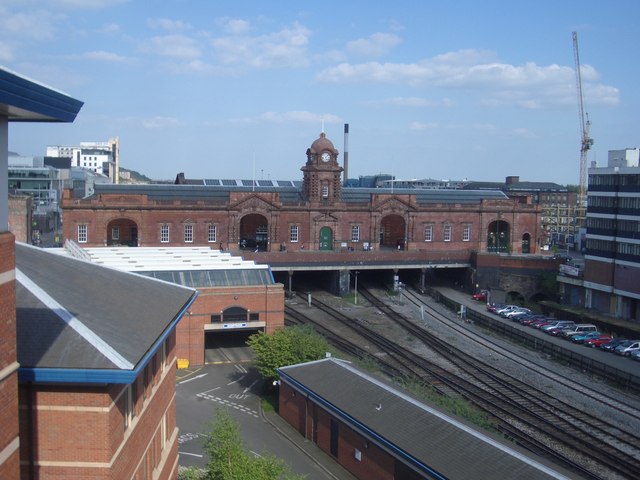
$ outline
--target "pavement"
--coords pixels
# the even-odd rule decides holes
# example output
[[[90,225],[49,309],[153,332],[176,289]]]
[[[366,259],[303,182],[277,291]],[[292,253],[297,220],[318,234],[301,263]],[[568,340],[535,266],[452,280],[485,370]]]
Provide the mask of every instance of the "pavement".
[[[279,415],[274,411],[265,412],[261,407],[260,411],[263,418],[269,424],[280,434],[289,440],[293,446],[298,449],[312,460],[327,474],[327,478],[332,478],[338,480],[357,480],[357,478],[351,474],[338,463],[336,459],[332,458],[323,451],[315,444],[302,435]]]

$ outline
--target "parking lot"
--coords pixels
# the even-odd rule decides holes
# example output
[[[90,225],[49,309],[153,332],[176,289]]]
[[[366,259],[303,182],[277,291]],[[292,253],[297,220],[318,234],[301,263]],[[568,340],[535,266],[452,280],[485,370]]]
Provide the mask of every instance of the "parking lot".
[[[284,460],[296,474],[306,474],[308,480],[322,480],[340,478],[328,472],[307,453],[298,447],[295,442],[309,443],[296,432],[288,436],[267,418],[275,415],[262,415],[260,404],[261,378],[250,362],[228,362],[191,369],[178,370],[176,382],[177,408],[177,421],[179,429],[179,466],[189,466],[204,467],[207,462],[204,448],[211,422],[215,417],[216,409],[225,408],[238,423],[246,449],[256,456],[266,452]]]

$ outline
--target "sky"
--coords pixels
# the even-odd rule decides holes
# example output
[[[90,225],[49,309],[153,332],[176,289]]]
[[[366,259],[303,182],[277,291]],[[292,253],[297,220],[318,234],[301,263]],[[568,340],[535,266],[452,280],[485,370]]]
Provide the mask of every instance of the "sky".
[[[634,22],[640,17],[640,2],[632,0],[591,1],[474,1],[396,0],[392,2],[353,1],[165,0],[158,2],[127,0],[0,0],[0,65],[85,102],[73,124],[9,124],[9,150],[25,156],[45,155],[47,145],[68,145],[119,137],[121,165],[158,180],[173,179],[180,171],[188,178],[301,180],[306,151],[323,130],[342,156],[345,149],[344,124],[348,124],[349,178],[388,173],[399,179],[436,179],[500,181],[513,174],[523,180],[579,184],[581,127],[572,32],[577,32],[584,104],[594,142],[587,161],[605,167],[609,150],[640,147],[637,118],[640,107],[640,49]]]

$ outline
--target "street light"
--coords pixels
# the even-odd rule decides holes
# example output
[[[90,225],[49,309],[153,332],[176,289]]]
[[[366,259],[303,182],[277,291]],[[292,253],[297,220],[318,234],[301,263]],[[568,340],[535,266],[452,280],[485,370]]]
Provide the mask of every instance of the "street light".
[[[357,305],[357,301],[358,277],[359,271],[355,271],[354,273],[355,277],[355,289],[354,300],[354,304]]]

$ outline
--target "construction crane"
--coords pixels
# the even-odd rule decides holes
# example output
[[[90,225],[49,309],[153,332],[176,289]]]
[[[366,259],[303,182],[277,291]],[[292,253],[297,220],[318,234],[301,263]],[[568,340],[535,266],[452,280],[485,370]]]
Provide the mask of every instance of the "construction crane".
[[[572,33],[574,51],[575,69],[579,108],[580,125],[581,129],[580,164],[579,194],[578,199],[578,205],[582,207],[586,207],[587,198],[586,194],[587,190],[587,154],[593,144],[593,140],[589,134],[591,123],[587,114],[584,109],[581,74],[578,44],[577,32]]]

